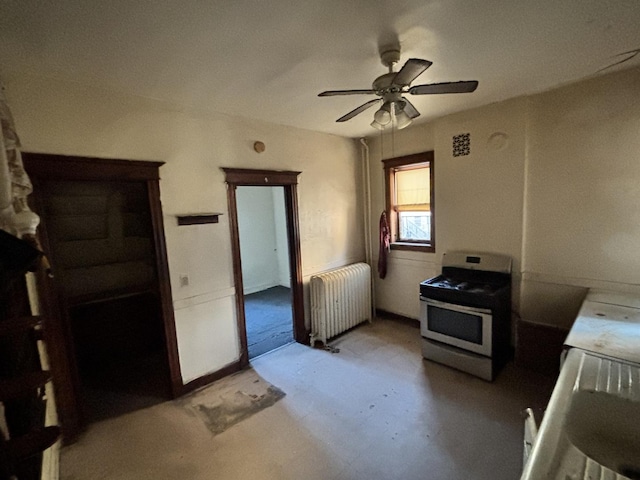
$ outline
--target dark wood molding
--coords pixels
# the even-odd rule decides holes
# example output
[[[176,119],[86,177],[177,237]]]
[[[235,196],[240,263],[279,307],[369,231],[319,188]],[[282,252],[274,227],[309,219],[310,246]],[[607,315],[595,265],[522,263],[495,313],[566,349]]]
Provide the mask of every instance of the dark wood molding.
[[[235,292],[237,319],[237,325],[240,342],[240,355],[239,364],[241,368],[245,367],[249,363],[248,352],[248,344],[246,330],[242,268],[241,262],[239,232],[237,213],[236,188],[235,184],[229,184],[227,188],[228,206],[230,214],[229,222],[230,228]]]
[[[242,370],[245,366],[242,365],[240,359],[216,371],[193,380],[185,384],[182,388],[181,394],[184,395],[200,388],[208,385],[227,376]]]
[[[302,172],[294,171],[283,171],[271,170],[249,169],[231,168],[221,167],[225,174],[225,179],[226,183],[238,186],[281,186],[297,184],[297,177]]]
[[[297,184],[292,184],[285,187],[285,204],[287,219],[287,230],[289,250],[289,260],[291,267],[292,291],[292,295],[294,319],[294,338],[296,342],[308,345],[310,344],[310,330],[306,328],[304,318],[304,300],[301,249],[300,243],[299,226],[299,219],[297,197]]]
[[[434,159],[434,150],[425,152],[387,159],[382,160],[385,169],[393,168],[419,163],[432,162]]]
[[[385,310],[379,309],[375,309],[376,317],[391,320],[397,321],[408,324],[416,328],[420,328],[420,320],[394,313]]]
[[[170,286],[159,184],[159,168],[164,162],[150,162],[28,153],[22,153],[25,168],[34,184],[34,193],[31,197],[36,204],[34,209],[42,217],[37,237],[51,264],[54,277],[50,277],[43,267],[39,269],[36,274],[42,309],[47,318],[42,327],[51,362],[51,369],[56,391],[56,400],[61,421],[65,442],[73,441],[84,425],[80,396],[80,385],[69,315],[70,304],[56,276],[56,261],[52,256],[47,229],[47,223],[41,190],[41,183],[51,180],[72,181],[130,181],[143,182],[147,190],[155,253],[157,277],[153,290],[158,292],[166,346],[166,354],[169,376],[167,382],[173,397],[180,395],[183,388],[178,355],[173,304]]]
[[[209,214],[199,214],[181,215],[177,215],[177,224],[180,226],[193,225],[212,224],[219,223],[219,215],[223,215],[220,213],[213,213]]]
[[[300,343],[309,344],[309,332],[305,325],[304,316],[304,301],[297,195],[297,178],[300,172],[221,168],[225,173],[225,180],[228,185],[227,193],[228,199],[230,232],[231,236],[238,329],[238,333],[240,337],[241,351],[239,364],[243,367],[249,364],[246,331],[242,270],[237,213],[236,190],[237,186],[282,186],[284,189],[291,282],[294,339]]]
[[[118,181],[125,180],[159,180],[159,168],[165,162],[111,159],[92,157],[78,157],[26,152],[22,154],[26,170],[31,176],[31,171],[43,178],[65,180],[114,180]]]
[[[390,244],[390,249],[393,250],[416,251],[428,252],[435,253],[435,245],[414,244],[408,243],[399,242],[395,242]]]
[[[164,231],[162,207],[160,199],[160,193],[159,180],[150,178],[147,182],[147,188],[154,240],[158,288],[164,327],[167,360],[169,369],[171,394],[175,398],[181,395],[183,383],[178,352],[178,346],[171,287]]]
[[[435,185],[435,159],[434,152],[432,151],[430,152],[430,185],[431,189],[430,194],[431,225],[431,235],[432,235],[430,247],[430,252],[435,252],[436,246],[436,230],[437,224],[436,220],[437,216],[436,214]]]

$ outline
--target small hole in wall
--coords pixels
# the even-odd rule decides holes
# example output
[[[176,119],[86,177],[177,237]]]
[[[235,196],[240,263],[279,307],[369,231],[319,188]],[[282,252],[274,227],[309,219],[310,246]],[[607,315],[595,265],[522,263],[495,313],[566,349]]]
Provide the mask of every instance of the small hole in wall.
[[[453,136],[453,143],[452,145],[453,149],[452,153],[454,157],[465,156],[470,155],[470,133],[466,133],[462,134]]]

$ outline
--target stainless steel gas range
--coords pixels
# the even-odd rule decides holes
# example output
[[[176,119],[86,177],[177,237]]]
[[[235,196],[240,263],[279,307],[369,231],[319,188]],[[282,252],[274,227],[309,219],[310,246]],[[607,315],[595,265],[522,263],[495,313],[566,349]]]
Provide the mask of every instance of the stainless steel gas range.
[[[424,358],[447,365],[491,381],[510,356],[511,320],[511,258],[505,255],[456,251],[443,254],[442,274],[420,283],[422,351]]]

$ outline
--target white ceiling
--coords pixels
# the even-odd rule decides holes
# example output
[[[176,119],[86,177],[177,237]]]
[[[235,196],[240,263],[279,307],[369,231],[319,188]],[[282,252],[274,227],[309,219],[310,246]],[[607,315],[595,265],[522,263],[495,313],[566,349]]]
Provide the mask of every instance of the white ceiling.
[[[334,120],[373,97],[368,96],[316,97],[320,91],[332,89],[369,89],[374,78],[386,72],[379,60],[378,46],[399,40],[402,48],[400,66],[410,57],[429,59],[434,63],[414,84],[463,80],[479,80],[478,90],[470,94],[410,97],[421,114],[419,122],[512,97],[541,91],[594,75],[597,71],[627,57],[616,54],[640,48],[640,1],[636,0],[299,0],[108,0],[104,1],[84,0],[0,0],[0,70],[15,70],[91,84],[165,101],[186,108],[216,111],[350,137],[368,136],[378,132],[369,126],[374,110],[370,110],[343,124]],[[639,56],[607,71],[640,64]]]

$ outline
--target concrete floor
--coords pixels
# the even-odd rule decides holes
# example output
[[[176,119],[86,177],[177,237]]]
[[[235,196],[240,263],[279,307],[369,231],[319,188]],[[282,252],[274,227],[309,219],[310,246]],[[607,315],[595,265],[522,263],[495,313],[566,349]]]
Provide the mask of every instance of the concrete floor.
[[[254,371],[247,371],[282,389],[287,395],[276,403],[215,436],[198,416],[185,407],[182,399],[93,424],[77,443],[62,450],[61,478],[68,480],[95,479],[231,479],[235,480],[312,479],[431,479],[518,479],[521,471],[523,424],[521,412],[526,407],[545,407],[555,379],[536,375],[509,364],[493,384],[422,359],[419,344],[419,330],[412,326],[390,320],[377,320],[371,325],[365,324],[330,343],[341,350],[337,353],[291,344],[252,361]]]

